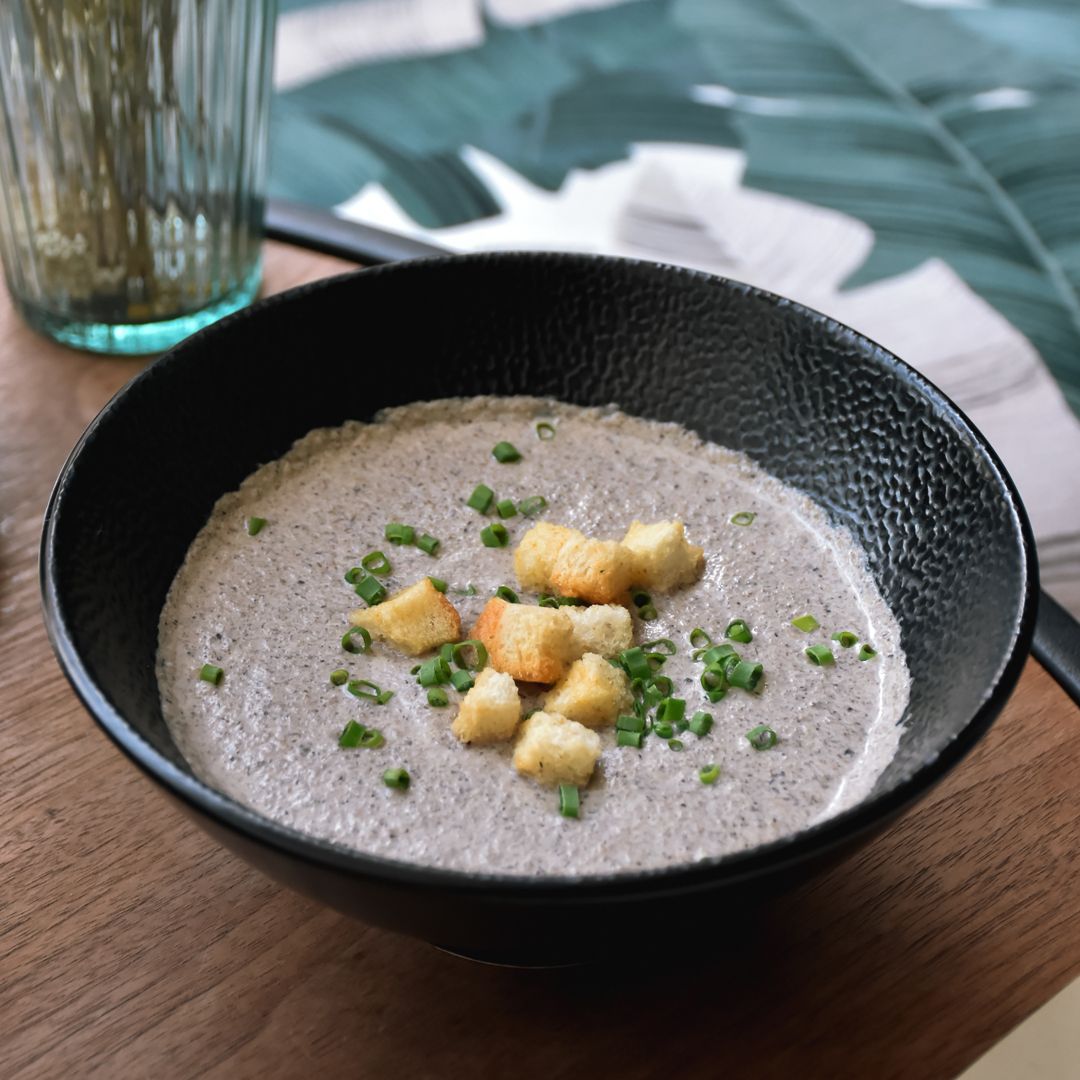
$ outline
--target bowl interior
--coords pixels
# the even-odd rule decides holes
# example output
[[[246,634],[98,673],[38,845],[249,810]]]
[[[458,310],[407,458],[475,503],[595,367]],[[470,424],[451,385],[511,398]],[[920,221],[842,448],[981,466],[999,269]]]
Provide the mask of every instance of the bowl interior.
[[[576,256],[499,255],[402,264],[317,284],[271,300],[202,332],[151,367],[115,399],[92,426],[62,476],[50,512],[44,570],[54,636],[65,640],[85,679],[157,753],[187,771],[162,720],[154,669],[158,614],[183,555],[219,496],[314,427],[370,418],[380,407],[445,396],[528,393],[585,405],[614,402],[630,413],[683,424],[709,439],[746,453],[776,476],[807,493],[860,540],[883,594],[897,614],[913,680],[900,751],[879,781],[876,794],[891,792],[956,740],[995,691],[1003,697],[1017,669],[1031,610],[1030,539],[1023,511],[997,460],[946,399],[895,358],[856,333],[796,305],[750,288],[669,267]]]

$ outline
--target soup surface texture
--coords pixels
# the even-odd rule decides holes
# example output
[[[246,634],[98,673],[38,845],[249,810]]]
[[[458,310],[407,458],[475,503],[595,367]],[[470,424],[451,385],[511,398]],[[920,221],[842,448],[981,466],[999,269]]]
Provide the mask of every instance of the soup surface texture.
[[[219,500],[177,575],[160,618],[157,670],[164,716],[180,751],[200,778],[241,803],[293,829],[374,855],[442,868],[516,875],[594,875],[692,862],[765,843],[847,808],[866,796],[896,750],[909,683],[896,621],[874,585],[860,549],[807,498],[770,477],[744,458],[679,428],[637,419],[613,409],[584,409],[535,398],[480,398],[422,403],[387,411],[375,422],[314,431]],[[576,819],[559,816],[557,793],[513,771],[512,744],[464,746],[449,731],[461,695],[447,687],[450,706],[435,709],[409,670],[418,662],[377,641],[369,654],[348,654],[340,646],[350,611],[361,603],[343,575],[369,551],[384,551],[393,567],[384,584],[391,593],[429,575],[445,580],[467,632],[494,590],[506,584],[534,605],[538,598],[517,589],[512,558],[514,544],[532,523],[544,519],[604,538],[620,539],[632,520],[684,520],[689,540],[705,549],[705,573],[695,585],[654,599],[658,618],[635,626],[635,643],[668,637],[679,649],[662,667],[690,715],[703,708],[716,720],[708,735],[680,734],[681,752],[652,735],[640,750],[617,745],[613,728],[602,730],[603,752]],[[700,626],[718,643],[735,617],[750,625],[754,641],[738,648],[766,671],[756,694],[734,689],[713,705],[704,696],[688,636]],[[480,529],[498,519],[464,505],[480,482],[516,502],[541,494],[549,504],[538,517],[508,517],[509,546],[484,547]],[[387,522],[405,522],[441,540],[436,557],[385,541]],[[358,699],[328,679],[339,667],[395,693],[385,705]],[[341,749],[337,738],[350,719],[383,732],[386,744],[376,749]],[[745,733],[760,724],[774,729],[779,741],[769,750],[755,750]],[[846,630],[878,651],[871,661],[830,638]],[[412,782],[405,792],[382,783],[385,769],[407,768]],[[836,664],[815,667],[803,651],[816,643],[830,647]],[[490,453],[504,439],[521,450],[521,460],[502,465]],[[206,662],[224,669],[218,686],[198,678]],[[791,620],[812,613],[821,627],[805,634]],[[715,784],[702,784],[698,771],[715,763],[721,770]],[[267,522],[253,537],[245,526],[253,515]],[[555,438],[538,437],[540,421],[553,425]],[[748,526],[731,523],[738,513],[756,515]]]

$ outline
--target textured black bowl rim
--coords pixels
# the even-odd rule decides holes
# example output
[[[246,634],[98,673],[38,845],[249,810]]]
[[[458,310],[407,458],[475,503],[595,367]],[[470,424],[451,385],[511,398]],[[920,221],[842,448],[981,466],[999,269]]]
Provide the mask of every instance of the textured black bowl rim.
[[[1014,689],[1029,653],[1037,609],[1038,574],[1032,530],[1018,491],[995,451],[960,409],[923,375],[871,339],[819,312],[754,286],[675,265],[595,255],[552,253],[500,252],[427,258],[357,270],[302,285],[264,299],[196,333],[150,364],[107,403],[74,446],[59,475],[46,508],[41,548],[40,574],[46,629],[63,672],[95,722],[132,762],[180,801],[229,830],[285,855],[332,872],[344,872],[368,881],[526,902],[542,899],[570,901],[628,899],[641,896],[671,895],[732,884],[818,857],[886,821],[920,797],[964,757],[989,728]],[[176,363],[183,363],[187,351],[227,326],[246,321],[277,305],[292,303],[345,281],[377,275],[409,275],[416,268],[445,268],[523,261],[552,265],[637,266],[648,272],[683,276],[749,295],[832,331],[847,333],[908,385],[913,386],[965,434],[988,461],[1018,523],[1023,557],[1024,596],[1006,659],[972,718],[935,758],[924,762],[899,785],[802,831],[747,850],[658,868],[592,875],[543,876],[472,872],[437,868],[366,854],[301,833],[258,814],[180,769],[150,745],[120,714],[90,677],[75,647],[56,591],[55,523],[71,476],[81,456],[133,386]]]

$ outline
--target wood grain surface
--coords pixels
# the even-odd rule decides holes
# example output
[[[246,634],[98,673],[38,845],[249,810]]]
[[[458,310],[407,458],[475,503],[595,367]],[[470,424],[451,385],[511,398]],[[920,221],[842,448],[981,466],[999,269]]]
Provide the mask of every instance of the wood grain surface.
[[[19,322],[0,297],[0,1077],[506,1076],[736,1077],[951,1078],[1080,972],[1080,715],[1041,667],[1030,661],[1017,693],[987,738],[922,804],[852,860],[794,894],[732,923],[687,925],[676,909],[663,925],[641,926],[642,937],[667,939],[672,959],[663,967],[635,963],[633,940],[619,968],[524,972],[471,965],[416,942],[352,922],[276,886],[212,843],[127,764],[82,711],[51,656],[40,618],[36,566],[41,515],[55,474],[86,423],[143,362],[83,356],[42,340]],[[332,259],[268,244],[267,287],[273,291],[344,268]]]

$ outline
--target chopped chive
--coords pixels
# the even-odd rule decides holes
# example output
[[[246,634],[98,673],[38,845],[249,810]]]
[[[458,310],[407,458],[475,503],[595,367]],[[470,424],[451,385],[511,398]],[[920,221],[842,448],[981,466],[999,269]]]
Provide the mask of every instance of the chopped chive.
[[[659,704],[657,710],[657,718],[661,721],[677,724],[684,717],[686,704],[685,700],[666,696]]]
[[[355,697],[374,701],[381,704],[379,699],[383,692],[376,684],[367,680],[351,679],[346,685],[347,691]]]
[[[386,740],[382,733],[375,729],[365,729],[361,735],[359,743],[361,748],[372,749],[377,749],[383,746]]]
[[[453,661],[453,643],[446,643],[439,647],[438,656],[448,665]]]
[[[385,554],[381,551],[376,550],[369,553],[361,559],[361,566],[370,573],[375,575],[382,576],[388,575],[391,571],[391,565]]]
[[[858,637],[855,633],[848,631],[839,631],[831,635],[831,639],[837,641],[843,649],[850,648],[858,642]]]
[[[872,646],[864,643],[861,647],[858,654],[858,659],[861,661],[868,661],[874,659],[877,655],[877,651]]]
[[[708,632],[699,627],[692,630],[689,637],[689,642],[692,649],[698,650],[712,645],[712,639]]]
[[[412,526],[399,523],[387,523],[384,529],[384,538],[393,544],[400,545],[405,545],[412,544],[414,540],[415,531]]]
[[[429,705],[435,707],[443,707],[449,704],[449,698],[445,691],[439,687],[433,687],[427,690],[427,700]]]
[[[674,733],[674,727],[671,723],[661,720],[657,720],[653,725],[653,731],[660,739],[669,739],[673,737]]]
[[[340,748],[355,748],[359,746],[366,729],[354,720],[350,720],[346,725],[339,736],[338,743]]]
[[[451,674],[448,662],[437,656],[427,661],[421,665],[417,677],[421,686],[428,687],[445,684],[449,682]]]
[[[429,577],[428,579],[434,588],[441,593],[446,593],[449,584],[444,580],[436,577]]]
[[[417,547],[418,547],[430,556],[435,556],[441,542],[429,534],[423,533],[415,541]]]
[[[763,664],[740,659],[729,671],[727,677],[732,686],[751,691],[755,690],[761,678],[763,671]],[[827,652],[827,648],[821,646]]]
[[[642,644],[641,648],[648,652],[654,652],[661,653],[666,656],[671,656],[677,654],[677,648],[674,642],[669,639],[656,639]]]
[[[652,674],[652,669],[644,652],[640,647],[634,647],[622,652],[619,657],[621,663],[631,679],[639,679],[648,680]]]
[[[499,586],[495,593],[496,597],[505,601],[505,602],[514,604],[519,603],[519,597],[513,590],[506,586]]]
[[[635,715],[622,715],[618,717],[616,724],[616,730],[623,731],[640,732],[644,730],[645,722],[643,718]]]
[[[330,675],[330,683],[335,686],[342,686],[348,681],[349,675],[347,670],[343,668],[333,670]]]
[[[483,484],[479,484],[475,488],[466,503],[467,506],[476,510],[482,514],[486,513],[490,507],[494,497],[494,493],[491,488]]]
[[[653,694],[658,695],[654,702],[657,705],[662,698],[670,697],[673,691],[673,685],[672,681],[669,677],[662,675],[654,675],[651,679],[646,689],[648,694]]]
[[[536,424],[536,432],[539,439],[547,441],[555,438],[556,432],[554,425],[545,421]]]
[[[370,606],[375,606],[387,597],[387,589],[373,576],[367,573],[355,584],[355,592]]]
[[[411,780],[409,773],[403,768],[387,769],[383,774],[382,778],[385,785],[389,787],[401,790],[405,790],[409,787]]]
[[[222,668],[208,663],[201,667],[199,675],[200,680],[206,681],[214,685],[220,684],[224,673]]]
[[[548,594],[541,594],[538,599],[538,606],[548,608],[557,608],[559,605],[558,600],[555,596]]]
[[[658,672],[666,661],[667,657],[664,653],[656,652],[648,652],[645,654],[653,673]]]
[[[421,669],[422,665],[418,664],[413,666],[410,670],[410,675],[415,676],[418,674]]]
[[[393,698],[394,694],[394,691],[388,690],[384,690],[379,692],[376,699],[376,704],[383,705]]]
[[[652,600],[651,595],[646,591],[638,589],[631,589],[631,599],[635,607],[642,607],[651,604]]]
[[[518,509],[521,514],[527,517],[535,516],[547,508],[548,503],[545,497],[537,495],[528,497],[518,504]]]
[[[459,668],[474,671],[480,671],[486,666],[488,659],[488,651],[482,642],[476,639],[468,639],[452,647],[452,660]],[[469,658],[467,652],[470,648],[472,650],[474,663],[469,663]]]
[[[347,653],[370,653],[372,640],[370,633],[363,626],[351,626],[341,638],[341,646]],[[358,644],[353,638],[358,636],[362,640],[362,644]]]
[[[684,743],[680,740],[676,738],[672,738],[668,740],[668,746],[670,750],[677,752],[683,751],[684,747]]]
[[[778,741],[778,736],[774,730],[764,725],[759,725],[746,732],[745,736],[756,751],[768,750],[776,745]]]
[[[805,614],[791,620],[791,625],[803,632],[809,633],[818,628],[820,625],[817,619],[811,614]]]
[[[575,819],[579,817],[580,801],[579,790],[576,786],[568,784],[560,784],[558,789],[559,793],[559,809],[562,816]]]
[[[737,526],[747,526],[751,525],[757,516],[755,512],[741,511],[733,515],[729,522]]]
[[[700,677],[700,685],[707,692],[726,689],[727,683],[727,678],[721,665],[717,664],[708,667],[704,669]]]
[[[470,596],[477,595],[477,589],[471,582],[465,587],[455,586],[450,589],[450,591],[457,595]]]
[[[652,604],[648,604],[641,607],[637,610],[638,617],[644,622],[653,621],[658,618],[658,613],[656,607]]]
[[[720,702],[726,697],[727,691],[726,689],[721,687],[708,691],[706,695],[710,703],[714,704]]]
[[[512,463],[521,459],[522,455],[510,442],[502,441],[495,445],[491,453],[499,463]]]
[[[496,502],[496,510],[500,518],[507,519],[516,516],[518,511],[516,506],[512,499],[503,499]]]
[[[497,522],[483,528],[480,535],[483,545],[490,548],[499,548],[507,546],[509,542],[509,535],[506,527]]]
[[[696,711],[693,715],[689,723],[689,730],[695,735],[699,737],[703,737],[709,733],[714,723],[713,717],[709,713],[702,711]]]
[[[707,785],[713,785],[720,776],[720,767],[715,764],[709,764],[699,769],[699,779],[702,784]]]
[[[816,666],[831,666],[835,664],[835,659],[834,655],[829,647],[823,644],[815,644],[805,649],[804,651],[809,661]]]
[[[454,688],[457,692],[465,693],[473,687],[474,681],[470,672],[465,669],[460,669],[452,672],[450,681]]]
[[[689,721],[684,717],[677,721],[674,725],[677,731],[681,733],[689,729]]]
[[[253,516],[247,519],[246,525],[246,529],[249,536],[256,536],[263,528],[267,524],[267,520],[261,517]]]
[[[365,572],[361,566],[353,566],[344,575],[344,580],[349,584],[355,586]]]
[[[627,746],[640,749],[643,743],[644,735],[644,731],[632,731],[623,729],[617,731],[617,746]]]
[[[753,635],[747,623],[741,619],[735,619],[730,622],[725,631],[725,637],[738,643],[747,644],[753,642]]]
[[[694,658],[702,660],[700,661],[707,667],[712,666],[723,661],[732,656],[738,657],[738,654],[732,645],[722,644],[701,651],[699,656]]]

